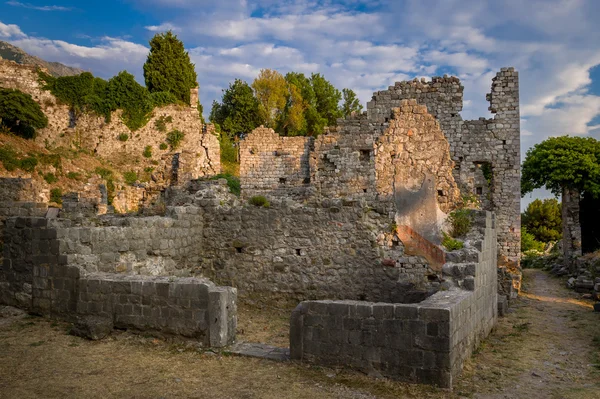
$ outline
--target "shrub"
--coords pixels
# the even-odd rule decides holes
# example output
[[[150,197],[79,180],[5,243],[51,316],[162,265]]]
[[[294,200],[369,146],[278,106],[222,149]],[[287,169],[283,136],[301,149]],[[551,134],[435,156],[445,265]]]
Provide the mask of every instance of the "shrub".
[[[226,173],[222,173],[222,174],[215,175],[215,176],[210,179],[213,180],[217,180],[222,178],[227,180],[227,184],[229,188],[230,192],[239,197],[241,192],[241,187],[239,178],[230,174]]]
[[[222,163],[238,163],[238,151],[233,142],[227,134],[223,133],[219,136],[220,150],[220,158]]]
[[[18,161],[19,165],[19,168],[25,171],[29,172],[33,172],[38,163],[38,161],[36,157],[30,156]]]
[[[160,116],[155,122],[155,126],[158,131],[163,133],[167,131],[167,120],[164,116]]]
[[[98,166],[95,170],[95,173],[99,175],[100,175],[101,178],[107,180],[112,178],[113,174],[114,173],[110,170],[105,168],[99,167]]]
[[[58,204],[62,204],[62,190],[59,188],[52,188],[50,192],[50,201]]]
[[[8,89],[0,89],[0,116],[1,124],[8,128],[17,135],[27,139],[35,138],[35,129],[44,128],[48,125],[48,120],[37,102],[35,102],[31,96],[18,90]]]
[[[19,165],[19,161],[18,161],[16,152],[12,148],[8,146],[3,146],[5,147],[0,147],[0,160],[3,164],[4,168],[8,171],[14,171]]]
[[[173,150],[177,149],[180,145],[182,140],[184,139],[185,135],[184,133],[176,129],[167,134],[166,142],[167,140],[167,142],[170,146],[172,150]]]
[[[452,251],[462,249],[464,246],[463,242],[459,240],[457,240],[451,237],[451,236],[444,232],[441,233],[443,233],[442,246],[444,246],[445,247],[447,251]]]
[[[56,168],[57,169],[62,169],[62,160],[60,155],[58,154],[40,154],[38,155],[40,163],[44,164],[45,165],[50,165]]]
[[[459,209],[452,212],[448,215],[448,220],[451,226],[450,236],[454,238],[464,236],[470,230],[472,222],[471,217],[470,211],[467,209]]]
[[[159,149],[162,150],[166,150],[168,147],[169,146],[165,143],[161,143],[159,146]]]
[[[154,170],[156,168],[152,167],[146,167],[144,170],[145,173],[149,173],[151,174]]]
[[[80,180],[81,178],[81,174],[77,172],[68,172],[66,175],[67,178],[74,180]]]
[[[124,179],[127,184],[131,185],[135,184],[138,179],[138,176],[136,172],[134,171],[130,171],[123,173],[123,175]]]
[[[521,251],[524,253],[530,251],[534,251],[543,252],[545,245],[544,243],[536,240],[534,235],[528,232],[526,228],[522,226],[521,233]]]
[[[249,204],[259,207],[269,207],[270,205],[269,201],[263,196],[254,196],[249,199]]]
[[[58,181],[58,178],[52,173],[48,173],[43,176],[43,177],[45,181],[49,184],[52,184]]]
[[[128,140],[129,139],[129,135],[125,133],[121,133],[120,135],[119,133],[118,140],[124,142]]]
[[[152,146],[146,146],[144,150],[142,155],[146,158],[151,158],[152,156]]]
[[[178,100],[173,94],[169,92],[162,91],[160,92],[154,92],[150,94],[150,97],[154,106],[156,107],[160,107],[165,106],[171,104],[175,104],[179,101]]]

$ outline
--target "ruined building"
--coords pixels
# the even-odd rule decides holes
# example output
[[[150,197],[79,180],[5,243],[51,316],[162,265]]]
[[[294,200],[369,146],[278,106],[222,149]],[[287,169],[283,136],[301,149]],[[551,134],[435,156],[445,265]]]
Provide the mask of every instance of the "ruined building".
[[[237,289],[242,296],[254,292],[269,297],[286,297],[302,301],[290,317],[290,352],[292,359],[351,367],[403,380],[449,386],[474,348],[491,330],[519,279],[509,274],[518,267],[519,238],[519,118],[517,73],[511,67],[496,74],[489,97],[493,120],[462,121],[462,87],[456,78],[403,82],[375,94],[364,114],[341,120],[337,127],[318,137],[281,137],[265,127],[254,130],[240,145],[241,199],[230,193],[225,180],[175,178],[162,195],[167,208],[164,216],[96,216],[100,203],[91,207],[78,196],[65,196],[63,210],[45,210],[33,197],[21,194],[28,182],[1,180],[4,252],[0,283],[0,301],[50,316],[71,319],[100,315],[117,327],[194,337],[208,346],[222,347],[235,341]],[[439,245],[447,214],[461,205],[466,195],[478,197],[483,209],[470,211],[474,223],[460,250],[447,252]],[[247,201],[258,195],[264,195],[270,203]]]

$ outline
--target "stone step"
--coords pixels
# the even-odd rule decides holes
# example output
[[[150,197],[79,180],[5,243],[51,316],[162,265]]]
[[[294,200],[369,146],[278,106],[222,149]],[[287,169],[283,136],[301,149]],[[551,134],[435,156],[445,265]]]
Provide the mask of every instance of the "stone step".
[[[236,355],[242,356],[259,358],[277,361],[289,361],[290,357],[290,353],[289,348],[284,348],[267,345],[267,344],[239,342],[230,347],[229,352]]]

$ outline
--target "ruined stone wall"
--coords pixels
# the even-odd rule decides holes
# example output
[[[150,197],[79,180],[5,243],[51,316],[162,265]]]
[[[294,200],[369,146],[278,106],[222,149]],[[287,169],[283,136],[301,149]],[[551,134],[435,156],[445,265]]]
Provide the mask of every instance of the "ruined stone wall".
[[[562,246],[563,254],[569,263],[571,259],[582,255],[582,237],[580,219],[580,194],[578,190],[574,189],[564,188],[562,194]]]
[[[354,301],[312,301],[300,303],[292,314],[290,325],[290,351],[292,359],[320,364],[350,367],[369,373],[377,372],[384,376],[405,381],[433,384],[448,388],[452,387],[453,380],[460,374],[464,361],[490,332],[497,319],[497,251],[493,215],[489,212],[479,219],[477,246],[481,249],[476,251],[477,262],[448,265],[447,269],[452,269],[448,277],[454,278],[461,287],[438,292],[418,304],[397,304]]]
[[[75,147],[88,150],[106,159],[117,162],[130,161],[136,158],[140,160],[159,161],[166,155],[171,155],[183,151],[187,152],[185,169],[186,177],[197,178],[214,175],[220,173],[220,148],[213,126],[209,127],[202,124],[197,108],[197,101],[190,106],[176,105],[169,105],[154,110],[148,123],[133,133],[121,120],[121,110],[114,111],[108,124],[104,117],[89,113],[75,116],[66,105],[62,104],[49,92],[42,89],[36,67],[18,64],[14,62],[0,59],[0,87],[17,89],[31,95],[35,101],[39,103],[49,121],[48,127],[36,130],[37,134],[35,141],[42,146],[61,147]],[[179,148],[174,150],[170,148],[160,149],[160,144],[165,142],[169,131],[180,130],[185,136]],[[161,117],[163,121],[171,118],[172,122],[166,122],[166,131],[162,132],[156,126]],[[142,155],[147,146],[151,147],[152,156],[147,158]],[[118,139],[123,133],[129,136],[125,142]]]
[[[5,244],[3,266],[0,275],[0,303],[20,307],[42,315],[72,320],[79,315],[97,315],[111,320],[115,327],[179,335],[198,339],[207,346],[221,347],[233,343],[236,329],[236,290],[230,287],[217,287],[207,279],[167,277],[153,277],[127,274],[128,270],[118,270],[122,274],[89,272],[93,265],[81,262],[86,253],[101,251],[105,254],[115,251],[127,252],[132,249],[125,244],[118,247],[116,241],[110,241],[114,248],[109,248],[106,238],[125,240],[136,235],[135,229],[128,234],[109,228],[90,229],[69,226],[71,221],[63,219],[13,217],[8,219],[4,235]],[[171,241],[163,242],[164,235],[150,255],[155,255],[164,246],[171,260],[178,258],[172,253],[178,249],[169,248]],[[106,264],[106,269],[114,259],[105,259]],[[148,243],[144,248],[152,247]]]
[[[281,137],[271,129],[261,126],[250,133],[240,144],[240,177],[244,198],[266,193],[273,197],[285,196],[299,198],[305,198],[310,188],[310,177],[309,154],[313,146],[313,139],[309,137]]]
[[[367,106],[368,118],[371,122],[384,124],[390,120],[392,109],[399,106],[403,99],[415,99],[417,103],[427,106],[427,110],[439,121],[441,128],[449,143],[451,157],[455,164],[454,177],[464,193],[483,195],[489,188],[475,185],[483,181],[476,175],[477,167],[483,163],[490,163],[492,175],[489,200],[485,205],[497,215],[499,246],[499,256],[503,264],[513,265],[517,264],[520,251],[520,129],[518,73],[512,68],[503,68],[493,79],[491,91],[486,98],[490,103],[490,111],[495,114],[493,119],[482,118],[475,121],[464,121],[460,114],[463,104],[463,87],[457,77],[434,77],[430,82],[424,79],[405,82],[398,82],[385,91],[376,92]]]
[[[422,257],[404,256],[401,244],[393,232],[393,219],[362,206],[340,200],[326,200],[316,206],[304,206],[292,201],[272,201],[270,207],[258,207],[240,202],[227,192],[227,187],[218,182],[204,182],[204,188],[195,194],[194,203],[203,208],[203,233],[201,265],[198,272],[219,283],[237,287],[245,294],[253,292],[293,298],[333,298],[385,300],[396,302],[413,301],[415,297],[421,299],[435,291],[437,276]]]

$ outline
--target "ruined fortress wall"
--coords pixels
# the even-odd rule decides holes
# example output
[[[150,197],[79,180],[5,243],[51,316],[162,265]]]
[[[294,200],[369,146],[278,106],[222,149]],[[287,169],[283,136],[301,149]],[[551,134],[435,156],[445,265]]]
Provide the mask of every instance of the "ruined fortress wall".
[[[109,227],[96,229],[69,227],[69,220],[60,219],[12,217],[8,219],[4,235],[5,240],[3,266],[0,275],[0,302],[21,307],[39,314],[72,320],[79,315],[94,315],[110,319],[115,327],[179,335],[199,339],[207,346],[221,347],[233,343],[235,336],[237,291],[230,287],[217,287],[207,279],[167,277],[152,277],[129,274],[140,270],[115,270],[123,273],[90,273],[88,269],[92,267],[81,257],[97,248],[106,255],[113,251],[124,254],[132,248],[120,247],[116,241],[105,242],[100,239],[105,235],[132,243],[136,232],[134,228],[122,235]],[[178,249],[172,247],[172,241],[165,242],[164,234],[159,241],[153,241],[156,246],[148,255],[154,255],[164,248],[171,260],[176,260]],[[115,260],[110,259],[105,262],[109,264]]]
[[[266,192],[271,196],[290,196],[301,198],[306,196],[310,181],[309,154],[313,146],[313,139],[309,137],[281,137],[271,129],[261,126],[250,133],[240,144],[240,178],[244,197],[249,197]]]
[[[415,99],[417,103],[427,106],[427,110],[439,121],[441,128],[449,143],[451,157],[455,164],[454,177],[463,192],[482,196],[485,191],[490,193],[489,201],[482,201],[497,215],[499,248],[499,256],[503,264],[513,265],[517,264],[520,250],[520,130],[518,73],[512,68],[503,68],[493,80],[491,91],[487,98],[490,103],[490,111],[495,114],[493,119],[482,119],[474,121],[463,121],[461,115],[463,96],[463,88],[458,78],[453,77],[433,78],[430,82],[424,79],[397,83],[385,91],[376,92],[367,106],[368,119],[374,123],[385,123],[390,121],[392,109],[399,106],[403,99]],[[476,175],[477,167],[487,163],[492,169],[491,187],[480,187],[475,184],[476,180],[482,181]]]
[[[204,196],[198,196],[196,201],[204,210],[201,274],[223,284],[235,286],[245,293],[256,292],[294,298],[341,298],[352,299],[365,298],[398,302],[409,301],[411,295],[424,297],[432,287],[427,277],[435,275],[423,258],[416,256],[405,256],[400,243],[392,232],[393,219],[352,203],[339,200],[325,200],[320,207],[304,206],[291,202],[275,202],[268,208],[249,205],[233,205],[207,191]]]
[[[133,133],[121,120],[121,109],[113,112],[110,123],[105,122],[105,117],[87,113],[75,117],[66,105],[60,103],[50,92],[43,89],[40,83],[36,67],[18,64],[14,62],[0,59],[0,87],[17,89],[32,96],[35,101],[39,103],[49,121],[48,127],[36,130],[37,134],[35,141],[41,146],[62,147],[70,148],[74,146],[88,150],[104,158],[118,162],[127,159],[137,158],[141,160],[145,159],[142,154],[147,146],[151,146],[152,156],[147,160],[161,161],[164,156],[183,150],[195,155],[187,160],[186,173],[193,178],[208,176],[220,173],[220,150],[218,140],[214,132],[214,127],[208,128],[202,124],[196,103],[191,106],[171,105],[155,109],[148,123]],[[158,146],[166,141],[167,133],[173,130],[178,130],[186,134],[179,148],[174,151],[169,148],[162,150]],[[172,122],[166,122],[166,131],[161,132],[156,124],[159,119],[165,120],[170,117]],[[119,140],[120,134],[126,134],[129,138],[125,141]]]
[[[450,389],[454,379],[460,374],[464,361],[490,332],[497,319],[497,288],[496,275],[497,262],[496,235],[492,213],[487,212],[475,227],[479,230],[477,240],[481,249],[477,254],[478,262],[453,265],[459,272],[453,273],[454,278],[470,281],[462,289],[456,288],[439,292],[419,303],[406,304],[377,303],[358,301],[310,301],[299,304],[292,314],[290,325],[290,352],[293,359],[328,365],[341,365],[367,372],[375,371],[387,377],[412,382],[434,384]]]

